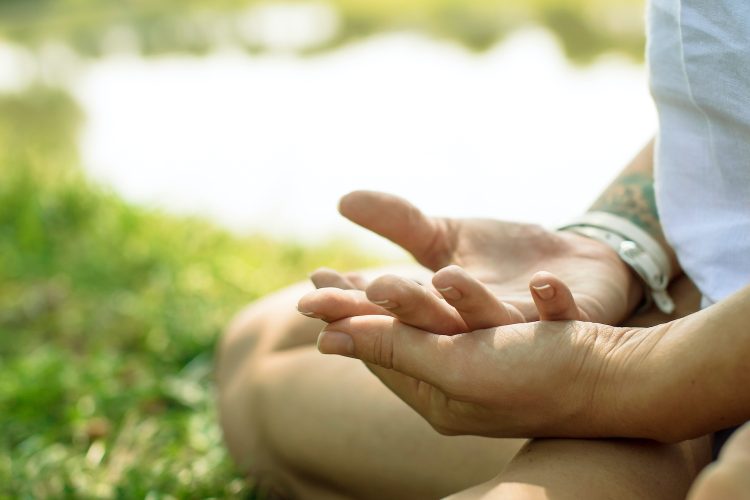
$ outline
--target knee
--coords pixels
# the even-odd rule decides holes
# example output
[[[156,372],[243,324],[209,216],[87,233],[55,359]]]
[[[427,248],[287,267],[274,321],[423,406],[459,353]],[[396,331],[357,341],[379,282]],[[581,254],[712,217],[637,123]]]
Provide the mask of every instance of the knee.
[[[701,474],[691,490],[689,500],[734,499],[750,499],[750,478],[747,473],[750,468],[750,425],[745,425],[727,442],[719,460],[705,469]]]
[[[216,377],[220,388],[242,366],[263,355],[314,341],[322,326],[320,321],[301,316],[296,309],[297,301],[312,288],[310,284],[302,283],[287,288],[254,302],[243,309],[231,320],[219,342],[216,358]]]
[[[215,365],[215,378],[218,391],[218,401],[219,417],[225,442],[234,461],[241,470],[252,473],[254,480],[268,478],[270,473],[278,468],[263,436],[263,405],[256,402],[263,391],[261,371],[264,362],[277,352],[286,348],[294,339],[298,339],[308,331],[320,330],[315,321],[297,314],[295,306],[297,300],[305,292],[304,288],[297,286],[284,290],[253,303],[243,309],[231,320],[217,346]]]
[[[257,465],[248,461],[258,459],[256,419],[252,411],[255,406],[252,402],[254,391],[253,377],[251,375],[251,364],[258,346],[265,321],[263,309],[252,303],[237,314],[228,325],[217,346],[215,364],[215,379],[218,391],[217,398],[220,422],[226,444],[233,459],[240,469],[246,472]]]
[[[215,369],[216,380],[220,389],[225,385],[243,362],[254,355],[260,342],[264,325],[267,320],[267,314],[258,302],[247,306],[234,316],[225,329],[220,339],[216,350]]]
[[[737,499],[750,499],[749,483],[746,477],[748,468],[750,463],[719,463],[713,464],[706,468],[695,483],[688,498],[692,500]]]

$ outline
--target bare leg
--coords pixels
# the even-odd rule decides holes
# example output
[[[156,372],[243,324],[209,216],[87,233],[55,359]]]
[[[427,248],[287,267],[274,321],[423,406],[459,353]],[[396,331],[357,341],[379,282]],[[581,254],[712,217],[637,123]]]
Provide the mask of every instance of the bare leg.
[[[222,423],[232,456],[245,469],[294,495],[321,498],[354,497],[429,498],[451,493],[482,482],[501,472],[522,441],[475,438],[444,438],[433,431],[425,422],[381,385],[358,361],[343,359],[322,358],[312,346],[323,323],[293,314],[295,301],[310,287],[305,285],[286,290],[248,308],[235,321],[222,342],[218,370]],[[652,491],[662,498],[684,493],[706,458],[707,442],[673,446],[617,441],[568,441],[551,440],[535,442],[515,459],[505,472],[481,486],[479,491],[499,491],[521,497],[539,491],[540,485],[559,496],[568,491],[573,498],[583,483],[589,485],[585,496],[601,494],[614,498],[639,496],[642,491]],[[679,295],[691,299],[681,303],[695,302],[695,294],[684,290]],[[479,490],[471,489],[463,497],[474,498]],[[584,471],[588,484],[579,480]]]
[[[731,500],[750,499],[750,425],[747,424],[732,436],[723,449],[718,461],[705,469],[696,482],[692,489],[688,498],[692,500],[707,500],[722,499]]]
[[[570,499],[593,498],[684,499],[693,479],[711,455],[707,437],[699,440],[678,445],[666,445],[633,440],[536,440],[527,444],[504,471],[491,481],[451,497],[453,500],[481,498],[490,499]]]
[[[490,479],[506,465],[522,444],[523,440],[499,440],[471,437],[451,438],[439,435],[414,412],[385,388],[358,360],[326,358],[318,353],[313,343],[324,323],[300,316],[295,309],[297,301],[311,286],[297,285],[250,306],[235,319],[221,342],[217,372],[221,418],[227,443],[234,459],[244,469],[291,496],[323,498],[436,498]]]

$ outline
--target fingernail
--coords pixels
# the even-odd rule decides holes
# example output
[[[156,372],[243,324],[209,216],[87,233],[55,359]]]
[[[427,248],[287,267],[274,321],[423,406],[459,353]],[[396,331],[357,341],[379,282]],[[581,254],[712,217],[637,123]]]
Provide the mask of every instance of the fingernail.
[[[320,315],[319,317],[316,313],[299,310],[298,311],[299,313],[303,315],[311,318],[320,319]]]
[[[399,306],[398,305],[398,304],[394,302],[387,299],[385,300],[379,301],[371,300],[372,303],[384,308],[385,309],[394,309]]]
[[[332,331],[322,331],[318,339],[317,346],[319,351],[324,354],[334,354],[353,357],[354,353],[354,346],[353,339],[348,335],[344,333]]]
[[[452,300],[458,300],[462,298],[461,292],[451,286],[444,288],[436,288],[441,294],[444,298]]]
[[[544,300],[549,300],[555,297],[555,289],[551,285],[547,284],[540,286],[532,286],[537,295]]]

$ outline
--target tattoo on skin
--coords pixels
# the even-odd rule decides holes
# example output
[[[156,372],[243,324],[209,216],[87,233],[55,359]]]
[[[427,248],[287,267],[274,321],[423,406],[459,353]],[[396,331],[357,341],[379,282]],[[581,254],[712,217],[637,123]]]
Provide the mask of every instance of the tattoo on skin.
[[[652,176],[641,172],[623,174],[602,194],[592,206],[590,210],[609,212],[628,219],[654,236],[658,238],[662,236],[657,210]]]
[[[626,218],[652,235],[667,253],[671,263],[671,267],[674,277],[681,273],[679,263],[664,235],[659,218],[655,196],[653,167],[654,143],[652,140],[630,164],[600,196],[595,203],[591,206],[590,210],[608,212]]]

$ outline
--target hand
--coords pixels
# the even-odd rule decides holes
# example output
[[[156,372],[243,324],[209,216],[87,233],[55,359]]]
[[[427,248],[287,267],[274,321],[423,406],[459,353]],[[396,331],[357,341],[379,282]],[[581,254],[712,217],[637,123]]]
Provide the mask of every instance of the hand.
[[[453,334],[496,325],[539,320],[540,316],[534,303],[535,294],[528,291],[528,285],[544,287],[555,280],[564,282],[573,290],[579,318],[615,325],[623,320],[639,301],[642,289],[631,271],[610,248],[599,242],[570,233],[549,231],[534,225],[503,222],[494,220],[429,218],[405,200],[387,194],[359,191],[345,196],[340,203],[340,212],[352,221],[388,238],[412,253],[416,260],[436,273],[430,289],[396,276],[385,276],[367,284],[355,276],[342,277],[328,271],[314,273],[313,280],[317,285],[353,289],[344,295],[338,292],[316,297],[316,310],[301,308],[303,312],[331,321],[357,315],[376,314],[396,316],[404,322],[433,332]],[[496,311],[491,315],[472,313],[477,310],[476,297],[480,297],[483,306],[494,302],[496,307],[480,309]],[[554,274],[538,275],[541,269]],[[356,288],[365,289],[367,295],[357,292]]]
[[[396,394],[443,434],[470,434],[497,437],[643,437],[661,439],[668,433],[653,415],[659,406],[650,393],[654,374],[643,368],[647,365],[663,368],[665,363],[645,363],[669,328],[664,325],[649,329],[617,328],[584,322],[541,322],[512,325],[452,336],[437,335],[405,325],[392,318],[380,316],[364,316],[346,319],[326,326],[319,339],[319,348],[323,353],[344,355],[361,359]]]
[[[354,283],[363,283],[363,277],[356,275],[343,275],[331,270],[321,269],[311,277],[318,289],[303,296],[298,303],[298,310],[305,315],[331,322],[350,317],[368,315],[390,315],[406,324],[441,334],[449,335],[509,324],[526,322],[519,311],[496,297],[489,288],[457,266],[450,266],[437,272],[432,281],[437,288],[432,290],[418,283],[394,276],[385,276],[378,279],[362,293],[360,286]],[[546,272],[539,272],[534,275],[529,285],[530,294],[536,306],[538,318],[544,321],[573,320],[588,320],[587,315],[577,305],[570,289],[554,275]],[[451,283],[444,288],[440,288],[440,283]],[[375,298],[379,296],[391,297],[381,300]]]

